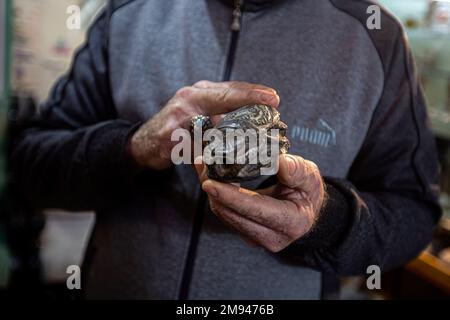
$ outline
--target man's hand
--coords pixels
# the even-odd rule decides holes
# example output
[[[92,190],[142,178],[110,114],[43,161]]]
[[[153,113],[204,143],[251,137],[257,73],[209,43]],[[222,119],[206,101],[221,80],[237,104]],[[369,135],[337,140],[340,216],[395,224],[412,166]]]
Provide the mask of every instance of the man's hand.
[[[206,168],[203,164],[196,166],[202,185],[203,190],[208,193],[212,211],[222,220],[238,232],[247,242],[262,246],[272,252],[280,251],[307,233],[312,227],[317,218],[325,198],[324,184],[318,168],[314,163],[295,155],[281,155],[278,174],[278,184],[267,189],[252,191],[228,184],[207,179]]]
[[[249,103],[258,103],[278,107],[279,98],[275,90],[265,86],[241,82],[227,82],[217,83],[206,81],[200,81],[192,86],[181,88],[156,115],[141,126],[131,139],[130,144],[130,150],[133,157],[140,166],[160,170],[170,167],[172,163],[170,157],[172,148],[177,143],[171,141],[171,135],[174,130],[180,128],[188,129],[189,119],[198,114],[210,116],[224,114]]]

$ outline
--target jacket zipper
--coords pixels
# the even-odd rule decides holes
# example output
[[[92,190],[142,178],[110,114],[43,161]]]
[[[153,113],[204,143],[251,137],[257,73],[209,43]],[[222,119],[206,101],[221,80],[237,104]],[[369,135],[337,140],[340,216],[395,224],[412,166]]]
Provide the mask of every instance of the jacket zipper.
[[[234,62],[235,54],[237,47],[238,40],[241,27],[242,13],[241,9],[243,4],[244,0],[235,0],[234,5],[233,15],[232,22],[230,26],[231,34],[231,40],[224,73],[223,77],[223,81],[229,81],[231,76],[231,72]]]
[[[194,222],[185,265],[183,272],[179,294],[179,300],[188,300],[189,292],[197,248],[199,240],[201,228],[203,223],[205,212],[205,206],[207,199],[207,195],[200,189],[200,195],[196,212],[195,211]],[[234,62],[235,54],[237,48],[237,44],[241,27],[242,13],[242,6],[245,0],[234,0],[234,9],[232,15],[232,21],[230,25],[231,35],[231,39],[226,61],[224,72],[222,79],[222,81],[229,81],[231,77],[231,73]]]

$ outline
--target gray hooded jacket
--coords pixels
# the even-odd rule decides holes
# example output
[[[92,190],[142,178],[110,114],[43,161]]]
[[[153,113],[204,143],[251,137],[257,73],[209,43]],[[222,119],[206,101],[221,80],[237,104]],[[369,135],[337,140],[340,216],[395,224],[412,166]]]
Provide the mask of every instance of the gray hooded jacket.
[[[39,116],[16,138],[11,159],[15,180],[25,195],[38,207],[58,207],[72,209],[96,209],[98,216],[84,271],[86,295],[92,298],[207,299],[224,298],[241,299],[317,299],[323,296],[323,279],[328,275],[364,274],[369,265],[378,264],[383,271],[403,263],[417,255],[430,241],[434,225],[439,218],[437,157],[433,137],[428,125],[425,105],[402,29],[392,15],[382,11],[380,31],[366,28],[368,0],[310,0],[244,1],[240,31],[230,32],[233,2],[224,0],[167,1],[147,0],[111,1],[92,27],[85,45],[76,55],[70,72],[58,82]],[[188,165],[175,166],[165,171],[137,173],[126,147],[131,135],[141,123],[156,114],[177,89],[204,79],[213,81],[238,80],[263,84],[276,88],[281,98],[280,113],[289,126],[290,152],[316,162],[324,176],[329,199],[312,231],[280,253],[271,253],[262,248],[248,246],[210,212],[194,169]]]

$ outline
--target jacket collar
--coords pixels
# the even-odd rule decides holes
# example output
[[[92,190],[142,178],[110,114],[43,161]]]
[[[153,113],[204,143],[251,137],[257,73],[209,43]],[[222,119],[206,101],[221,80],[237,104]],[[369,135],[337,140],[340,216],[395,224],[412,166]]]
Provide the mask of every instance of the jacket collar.
[[[244,11],[257,11],[265,9],[273,5],[282,1],[283,0],[240,0],[243,2],[242,9]],[[231,8],[234,8],[235,4],[235,0],[218,0]]]

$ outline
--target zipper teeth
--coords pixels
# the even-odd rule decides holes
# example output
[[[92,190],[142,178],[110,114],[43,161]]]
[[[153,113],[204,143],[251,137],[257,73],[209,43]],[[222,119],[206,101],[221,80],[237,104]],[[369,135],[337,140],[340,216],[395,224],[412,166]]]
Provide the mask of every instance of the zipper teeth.
[[[200,196],[198,202],[198,206],[195,213],[191,236],[185,266],[182,277],[179,294],[179,300],[187,300],[189,296],[189,292],[190,288],[194,265],[202,225],[204,220],[205,210],[205,206],[207,199],[206,194],[200,189]],[[231,70],[234,62],[235,50],[236,52],[238,38],[241,25],[242,14],[241,10],[244,0],[235,0],[234,5],[232,24],[230,26],[231,32],[231,39],[227,57],[226,64],[222,81],[229,81],[231,76]],[[237,28],[233,29],[233,24]]]

